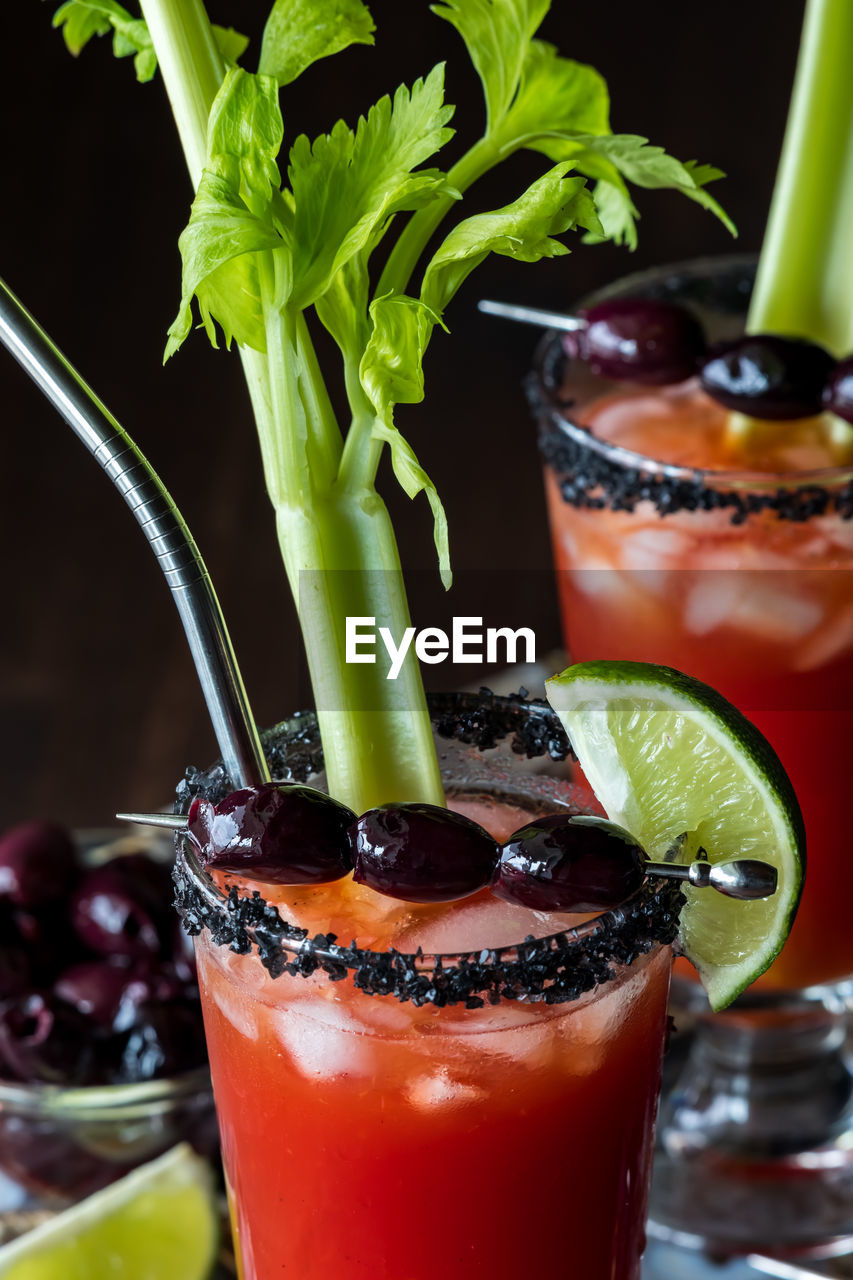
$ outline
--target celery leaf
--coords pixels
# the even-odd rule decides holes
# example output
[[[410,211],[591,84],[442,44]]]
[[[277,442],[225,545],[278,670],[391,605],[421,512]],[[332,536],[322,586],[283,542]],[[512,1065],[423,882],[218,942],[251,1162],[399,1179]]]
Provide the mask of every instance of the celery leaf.
[[[118,58],[133,56],[136,75],[139,83],[152,80],[157,68],[157,58],[146,23],[141,18],[135,18],[115,0],[69,0],[54,13],[53,26],[62,28],[64,40],[71,53],[77,56],[92,37],[113,33],[113,53]],[[227,64],[235,63],[249,43],[248,38],[229,28],[214,26],[213,31],[220,51]]]
[[[232,339],[258,350],[265,351],[265,325],[257,263],[251,255],[263,250],[285,251],[285,241],[276,211],[282,206],[279,193],[280,177],[276,161],[284,132],[275,79],[232,68],[227,74],[212,106],[208,123],[208,158],[191,211],[190,220],[179,241],[183,261],[182,294],[179,312],[169,331],[166,359],[183,343],[192,324],[191,300],[195,294],[208,339],[216,346],[215,320],[221,325],[228,347]]]
[[[424,397],[422,359],[437,317],[418,299],[397,293],[374,300],[370,308],[372,330],[359,369],[360,381],[376,413],[371,436],[389,444],[394,473],[403,490],[412,499],[422,492],[426,494],[433,514],[434,536],[442,582],[447,589],[451,584],[448,531],[446,514],[434,484],[419,462],[413,450],[392,421],[395,403],[420,403]]]
[[[420,300],[397,293],[374,300],[370,307],[372,329],[359,369],[360,381],[378,416],[384,421],[390,421],[395,403],[419,403],[424,397],[422,361],[437,316]]]
[[[372,432],[373,437],[387,442],[391,449],[391,462],[396,478],[409,497],[413,498],[423,491],[426,495],[433,515],[434,527],[434,540],[439,562],[439,570],[443,586],[448,590],[452,584],[452,573],[450,565],[448,526],[445,510],[434,484],[419,462],[412,448],[395,426],[377,419]]]
[[[594,68],[559,56],[555,47],[543,41],[532,40],[523,63],[517,95],[500,123],[491,135],[501,151],[507,152],[522,146],[530,146],[534,139],[544,134],[569,131],[596,134],[609,134],[609,96],[606,81]]]
[[[78,54],[92,36],[113,32],[113,53],[118,58],[133,56],[136,76],[141,83],[152,79],[156,71],[157,61],[147,26],[142,19],[136,18],[114,0],[72,0],[54,13],[53,26],[62,26],[66,43],[72,53]]]
[[[276,81],[271,77],[251,74],[239,68],[232,68],[227,74],[211,108],[208,123],[208,165],[223,176],[231,175],[248,207],[259,214],[266,211],[274,193],[279,193],[281,178],[276,159],[281,148],[284,132]]]
[[[449,233],[427,266],[422,287],[422,300],[433,311],[440,315],[463,281],[492,252],[530,262],[566,254],[570,249],[552,237],[577,226],[600,233],[601,227],[591,194],[586,188],[584,177],[566,178],[571,165],[567,162],[556,166],[532,184],[519,199],[502,209],[472,216],[459,224]]]
[[[333,337],[346,359],[357,363],[368,341],[370,326],[368,318],[369,280],[367,265],[364,254],[357,254],[346,262],[334,275],[328,288],[315,304],[316,313],[321,322]]]
[[[680,192],[716,215],[733,235],[737,233],[734,224],[718,203],[704,188],[707,183],[724,175],[720,170],[694,162],[682,163],[642,136],[629,134],[571,134],[564,137],[542,137],[528,144],[555,160],[569,159],[575,168],[609,183],[616,190],[598,189],[597,196],[605,199],[604,227],[617,226],[617,238],[625,238],[632,248],[637,239],[633,225],[634,211],[624,185],[625,180],[645,189],[672,189]],[[606,172],[611,165],[616,174]]]
[[[609,240],[619,245],[625,244],[632,252],[637,246],[638,240],[636,224],[639,214],[631,198],[628,188],[618,173],[614,173],[613,179],[600,179],[596,184],[594,190],[595,205],[602,225],[602,234],[588,232],[584,239],[584,243],[598,243],[605,240]]]
[[[487,128],[490,133],[496,129],[510,108],[518,88],[531,39],[550,7],[550,0],[443,0],[430,6],[432,11],[455,26],[465,42],[471,60],[482,82],[487,107]]]
[[[375,25],[367,8],[360,0],[276,0],[265,26],[258,72],[274,77],[282,86],[292,82],[306,69],[318,59],[335,54],[355,43],[372,44]]]
[[[445,127],[454,109],[443,104],[444,66],[439,63],[425,79],[416,81],[410,89],[400,85],[392,101],[385,95],[359,122],[355,133],[339,120],[329,135],[321,135],[312,143],[303,135],[296,139],[290,154],[289,176],[294,210],[293,240],[294,272],[292,303],[303,309],[324,294],[339,268],[361,250],[369,252],[384,232],[389,217],[397,211],[417,209],[448,191],[445,175],[436,169],[413,171],[416,166],[435,153],[453,133]]]
[[[707,184],[725,176],[724,172],[711,165],[702,165],[694,161],[685,161],[684,166],[693,182],[693,186],[686,187],[680,185],[678,189],[689,198],[716,215],[733,236],[737,236],[737,228],[729,216],[714,197],[705,190]]]
[[[283,241],[274,226],[251,213],[226,179],[205,169],[193,204],[190,220],[179,241],[183,264],[181,304],[178,315],[170,328],[165,358],[172,355],[188,335],[192,323],[191,301],[194,294],[197,298],[204,327],[213,345],[217,346],[213,318],[221,325],[228,346],[233,336],[241,344],[265,351],[264,320],[256,265],[249,256],[259,250],[279,248]]]
[[[62,27],[62,33],[66,46],[73,55],[77,56],[92,37],[107,34],[111,29],[110,19],[96,8],[79,0],[71,0],[55,12],[53,19],[53,27]]]

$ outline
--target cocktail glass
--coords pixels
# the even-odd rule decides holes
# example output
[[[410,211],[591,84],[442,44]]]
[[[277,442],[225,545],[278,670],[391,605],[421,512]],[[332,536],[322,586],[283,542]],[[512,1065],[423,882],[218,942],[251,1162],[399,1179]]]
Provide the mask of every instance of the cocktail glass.
[[[680,900],[678,889],[644,886],[623,908],[593,919],[548,916],[501,904],[486,891],[460,904],[426,909],[374,896],[349,883],[277,894],[290,900],[285,917],[302,921],[309,934],[286,923],[272,902],[212,883],[185,846],[178,859],[178,901],[196,941],[208,1042],[232,1214],[245,1280],[266,1280],[287,1270],[305,1280],[337,1275],[353,1280],[465,1280],[566,1272],[592,1280],[637,1280],[644,1237],[646,1197],[666,1016],[671,951]],[[439,756],[450,800],[504,837],[531,814],[582,807],[589,795],[551,770],[568,747],[555,716],[543,704],[479,695],[458,695],[432,700]],[[288,721],[265,738],[274,776],[323,784],[321,749],[313,715]],[[198,789],[215,798],[225,784],[221,770],[191,779],[181,801]]]
[[[853,471],[827,423],[771,423],[757,433],[745,458],[727,431],[725,411],[706,398],[693,381],[673,388],[615,386],[568,358],[558,335],[544,337],[529,386],[540,434],[557,579],[566,642],[573,659],[627,658],[667,664],[709,682],[740,707],[771,741],[795,785],[806,821],[809,861],[806,890],[791,936],[771,969],[727,1015],[708,1016],[697,984],[676,982],[676,1009],[700,1011],[697,1033],[685,1072],[665,1103],[653,1195],[655,1222],[719,1248],[842,1247],[853,1229],[851,1079],[843,1047],[853,965],[853,870],[841,818],[853,760]],[[629,277],[586,302],[627,294],[676,301],[695,310],[712,342],[741,333],[755,270],[749,259],[696,261]]]

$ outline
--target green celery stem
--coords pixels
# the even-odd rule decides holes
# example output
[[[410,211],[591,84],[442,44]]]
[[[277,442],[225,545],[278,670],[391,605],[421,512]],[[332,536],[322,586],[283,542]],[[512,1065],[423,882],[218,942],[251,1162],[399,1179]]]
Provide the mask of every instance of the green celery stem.
[[[443,805],[444,796],[419,667],[411,650],[396,681],[387,679],[383,648],[374,664],[345,664],[345,617],[375,617],[375,627],[387,626],[398,643],[410,621],[397,548],[388,511],[372,487],[347,486],[332,478],[340,453],[340,439],[302,317],[289,326],[269,326],[269,355],[242,348],[240,353],[258,427],[267,486],[274,506],[283,559],[299,614],[315,696],[330,792],[358,812],[388,801],[417,800]],[[205,162],[208,112],[225,72],[202,0],[140,0],[154,44],[193,183],[197,187]],[[308,455],[313,464],[308,484],[294,462],[292,429],[300,411],[308,414]]]
[[[456,202],[456,196],[445,196],[432,202],[412,215],[390,254],[376,290],[376,296],[380,297],[389,291],[406,292],[411,276],[424,249],[443,219]],[[487,135],[469,149],[449,171],[447,177],[448,186],[462,194],[480,177],[500,161],[501,155]]]
[[[181,140],[194,190],[198,186],[206,158],[207,125],[210,108],[224,76],[224,66],[202,0],[141,0],[141,9],[152,39]]]
[[[821,344],[838,357],[853,350],[853,0],[808,0],[796,77],[779,170],[748,320],[749,332],[773,332],[808,338]]]
[[[388,662],[381,642],[372,650],[376,663],[345,664],[345,617],[374,618],[373,631],[386,626],[398,644],[410,622],[402,576],[390,515],[372,487],[359,494],[338,488],[316,500],[312,512],[282,504],[276,509],[279,539],[291,586],[295,593],[323,744],[329,791],[357,812],[385,803],[416,800],[442,805],[444,798],[418,664],[410,652],[396,681],[387,679]]]

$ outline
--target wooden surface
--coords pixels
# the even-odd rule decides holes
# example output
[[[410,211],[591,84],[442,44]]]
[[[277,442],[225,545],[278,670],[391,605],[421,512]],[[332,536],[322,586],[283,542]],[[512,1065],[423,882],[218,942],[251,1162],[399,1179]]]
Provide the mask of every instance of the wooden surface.
[[[115,63],[103,41],[72,61],[50,24],[51,3],[14,5],[3,18],[7,67],[1,85],[4,199],[0,202],[0,271],[147,452],[181,506],[208,561],[228,617],[258,719],[265,724],[310,699],[295,621],[281,570],[238,362],[196,335],[164,370],[160,353],[180,293],[176,243],[191,197],[161,84],[136,85],[129,62]],[[78,825],[104,825],[117,808],[143,809],[165,803],[186,762],[205,763],[216,753],[176,613],[146,544],[105,478],[4,352],[0,351],[3,458],[0,512],[4,608],[0,640],[0,825],[40,814]],[[641,248],[632,260],[623,250],[577,246],[571,257],[532,268],[495,258],[462,292],[449,313],[452,341],[437,333],[427,361],[427,403],[400,419],[447,504],[458,581],[450,612],[475,615],[506,602],[538,633],[542,650],[559,641],[538,463],[520,385],[536,335],[476,315],[476,297],[488,295],[556,307],[632,267],[732,249],[731,241],[706,213],[671,194],[641,193]],[[715,0],[714,6],[663,0],[652,6],[621,0],[589,7],[557,0],[542,33],[567,54],[598,65],[611,82],[614,129],[645,133],[678,156],[716,162],[732,175],[717,190],[741,228],[740,249],[759,245],[778,150],[802,11],[802,0]],[[469,141],[481,120],[479,90],[454,33],[419,0],[377,0],[378,44],[318,65],[289,91],[284,103],[287,134],[329,128],[339,113],[351,120],[380,93],[422,73],[449,50],[448,97],[459,104],[456,123]],[[406,565],[416,570],[411,589],[415,619],[425,626],[438,592],[425,502],[410,504],[386,483]],[[472,196],[468,210],[505,204],[542,168],[539,159],[521,157]],[[259,36],[268,2],[211,3],[212,16]],[[431,669],[432,684],[460,683],[441,668]]]

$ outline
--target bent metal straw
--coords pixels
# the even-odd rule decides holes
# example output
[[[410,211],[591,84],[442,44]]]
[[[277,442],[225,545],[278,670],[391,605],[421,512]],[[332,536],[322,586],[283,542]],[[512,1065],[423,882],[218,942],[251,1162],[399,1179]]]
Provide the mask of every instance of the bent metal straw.
[[[224,764],[235,786],[253,785],[270,779],[260,741],[222,612],[201,554],[171,495],[137,446],[5,283],[0,278],[0,340],[69,425],[116,486],[139,523],[163,571],[181,617]]]

